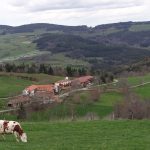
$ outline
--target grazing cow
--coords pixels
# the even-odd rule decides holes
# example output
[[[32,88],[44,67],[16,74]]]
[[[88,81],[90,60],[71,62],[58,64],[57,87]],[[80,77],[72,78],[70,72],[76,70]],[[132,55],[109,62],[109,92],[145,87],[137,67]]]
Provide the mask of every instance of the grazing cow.
[[[16,140],[19,142],[20,139],[22,142],[27,142],[27,137],[26,133],[24,133],[22,128],[21,127],[21,126],[18,122],[14,121],[12,121],[0,120],[0,133],[3,137],[5,140],[4,135],[5,134],[14,134],[16,138]]]

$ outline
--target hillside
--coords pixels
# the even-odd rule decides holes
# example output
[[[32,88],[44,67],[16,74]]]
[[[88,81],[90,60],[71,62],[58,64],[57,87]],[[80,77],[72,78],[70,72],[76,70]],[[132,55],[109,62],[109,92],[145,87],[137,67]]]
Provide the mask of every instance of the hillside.
[[[17,143],[13,135],[7,135],[5,141],[1,139],[1,148],[4,150],[26,150],[30,149],[47,150],[89,150],[100,150],[98,149],[107,150],[135,150],[133,149],[140,150],[149,150],[150,145],[149,140],[149,134],[150,130],[149,125],[150,125],[150,121],[99,121],[87,122],[81,121],[83,122],[59,122],[55,123],[45,122],[23,122],[21,123],[24,129],[28,136],[28,143]]]
[[[39,23],[37,24],[31,24],[14,27],[2,25],[0,27],[0,54],[1,62],[11,61],[22,62],[34,62],[38,63],[43,62],[50,63],[53,65],[59,64],[63,61],[59,56],[61,55],[66,61],[67,59],[70,65],[76,65],[76,61],[73,61],[79,59],[78,65],[89,66],[89,64],[96,68],[106,69],[110,69],[118,66],[127,65],[140,60],[146,57],[150,56],[150,49],[149,45],[150,37],[150,22],[125,22],[123,23],[116,23],[112,24],[100,25],[95,27],[79,26],[66,26],[60,25]],[[56,56],[54,62],[53,55]],[[62,64],[67,66],[67,63]]]

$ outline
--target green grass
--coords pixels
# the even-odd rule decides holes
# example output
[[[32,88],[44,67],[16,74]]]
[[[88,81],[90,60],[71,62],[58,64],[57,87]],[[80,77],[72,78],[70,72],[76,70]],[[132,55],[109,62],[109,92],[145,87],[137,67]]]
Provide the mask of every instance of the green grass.
[[[32,81],[27,80],[15,77],[7,76],[0,76],[0,97],[6,97],[18,94],[21,91],[27,86],[32,84]]]
[[[0,72],[0,76],[5,76],[9,78],[10,76],[24,78],[31,78],[31,80],[36,81],[33,83],[38,84],[47,84],[56,82],[56,81],[64,79],[64,77],[60,76],[54,76],[41,73],[41,74],[39,73],[35,74],[21,73],[10,73]]]
[[[149,99],[150,97],[150,84],[146,84],[148,85],[144,85],[136,88],[133,90],[140,96],[141,96],[142,99]],[[130,85],[136,85],[141,84],[145,82],[150,82],[150,74],[148,74],[144,76],[140,76],[130,77],[129,76],[128,81]]]
[[[7,135],[6,140],[0,139],[1,144],[0,148],[4,150],[35,150],[33,149],[40,150],[149,150],[150,144],[149,140],[150,138],[150,133],[149,135],[150,130],[149,125],[150,127],[150,121],[95,121],[91,122],[56,122],[58,123],[43,122],[21,123],[28,136],[28,143],[17,143],[12,135]]]
[[[122,99],[122,95],[116,92],[110,92],[102,94],[99,100],[99,101],[96,102],[91,104],[90,103],[85,105],[84,103],[81,105],[77,107],[77,112],[79,116],[83,116],[87,114],[89,112],[93,112],[97,114],[100,118],[102,118],[110,114],[113,110],[113,108],[116,103]],[[84,99],[85,97],[85,101],[87,97],[85,95]]]
[[[140,87],[135,88],[134,90],[140,97],[141,95],[141,98],[145,99],[149,99],[150,101],[150,84],[145,85]]]
[[[140,84],[144,82],[150,82],[150,74],[148,74],[144,76],[140,76],[130,77],[128,79],[129,84],[134,85]]]

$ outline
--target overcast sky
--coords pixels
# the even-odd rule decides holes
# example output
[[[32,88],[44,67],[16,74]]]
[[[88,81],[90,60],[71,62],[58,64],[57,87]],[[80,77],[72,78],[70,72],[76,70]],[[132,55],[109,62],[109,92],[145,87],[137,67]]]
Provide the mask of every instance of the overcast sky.
[[[68,25],[85,25],[92,26],[109,23],[129,21],[150,21],[150,0],[0,0],[1,4],[0,13],[0,24],[11,25],[15,26],[18,25],[33,23],[48,23]]]

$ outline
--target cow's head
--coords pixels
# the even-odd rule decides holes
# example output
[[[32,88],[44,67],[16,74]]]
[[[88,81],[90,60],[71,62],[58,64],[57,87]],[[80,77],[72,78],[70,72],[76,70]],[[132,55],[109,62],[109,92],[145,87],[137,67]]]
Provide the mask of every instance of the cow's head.
[[[20,137],[21,141],[23,142],[27,142],[27,137],[26,133],[23,133]]]

